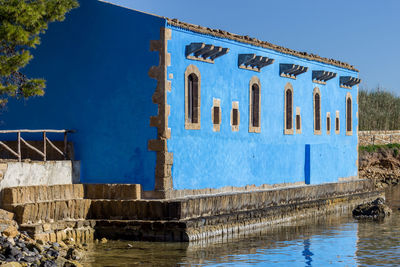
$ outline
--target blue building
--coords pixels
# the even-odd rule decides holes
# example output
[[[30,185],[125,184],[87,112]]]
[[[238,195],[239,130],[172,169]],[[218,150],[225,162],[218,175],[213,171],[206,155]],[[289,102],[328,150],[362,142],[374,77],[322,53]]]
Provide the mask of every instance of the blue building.
[[[81,7],[71,12],[63,23],[52,24],[42,39],[42,43],[34,53],[35,58],[25,71],[29,76],[46,78],[47,90],[45,96],[26,100],[11,100],[6,111],[1,116],[1,129],[73,129],[77,131],[70,137],[74,144],[75,160],[80,161],[80,182],[85,183],[140,183],[149,197],[170,197],[201,193],[208,193],[257,188],[266,188],[270,185],[283,184],[292,185],[325,183],[357,178],[358,172],[357,131],[358,127],[357,98],[358,71],[349,64],[281,47],[252,38],[181,22],[140,12],[97,0],[81,0]]]

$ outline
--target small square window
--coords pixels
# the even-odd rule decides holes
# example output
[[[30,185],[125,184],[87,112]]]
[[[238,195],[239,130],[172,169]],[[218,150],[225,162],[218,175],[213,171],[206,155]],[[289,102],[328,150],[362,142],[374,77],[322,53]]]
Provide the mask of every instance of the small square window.
[[[295,118],[296,128],[296,134],[301,134],[301,118],[300,107],[296,107],[296,114]]]
[[[211,111],[213,127],[213,131],[220,131],[221,118],[221,114],[220,99],[213,99],[213,106]]]
[[[239,131],[240,117],[239,106],[239,102],[235,101],[233,103],[232,101],[231,119],[231,127],[232,131]]]

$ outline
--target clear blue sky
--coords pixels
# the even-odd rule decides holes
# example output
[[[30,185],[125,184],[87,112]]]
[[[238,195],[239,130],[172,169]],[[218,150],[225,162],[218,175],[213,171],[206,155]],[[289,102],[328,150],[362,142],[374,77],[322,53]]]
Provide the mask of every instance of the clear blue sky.
[[[184,0],[108,0],[108,1],[135,9],[208,27],[226,30],[235,33],[255,37],[276,44],[300,51],[304,51],[350,63],[360,70],[361,87],[371,89],[380,86],[400,95],[400,85],[396,80],[400,75],[400,0],[337,0],[333,1],[315,0],[231,0],[204,0],[200,1]]]

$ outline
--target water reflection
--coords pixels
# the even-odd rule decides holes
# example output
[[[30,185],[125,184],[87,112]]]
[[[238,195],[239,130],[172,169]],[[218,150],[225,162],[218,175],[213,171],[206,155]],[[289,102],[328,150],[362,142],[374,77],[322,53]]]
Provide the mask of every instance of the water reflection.
[[[393,215],[383,221],[378,223],[364,222],[360,222],[359,226],[357,246],[357,254],[358,263],[363,266],[374,266],[378,265],[395,266],[399,266],[400,262],[400,214],[399,210],[400,204],[400,185],[386,192],[386,200],[394,212]]]
[[[304,249],[302,254],[305,258],[306,262],[306,266],[312,266],[311,264],[312,260],[312,256],[314,255],[310,250],[310,246],[311,244],[310,239],[305,239],[303,243],[304,245]]]
[[[323,266],[327,265],[342,266],[374,266],[383,264],[397,266],[400,261],[400,212],[396,211],[389,219],[381,223],[369,222],[357,222],[347,215],[322,217],[290,224],[266,228],[255,233],[234,238],[223,238],[191,243],[161,243],[139,242],[110,242],[104,245],[98,245],[88,257],[85,266],[241,266]],[[400,206],[400,186],[388,194],[387,199],[391,202],[392,208],[397,210]]]

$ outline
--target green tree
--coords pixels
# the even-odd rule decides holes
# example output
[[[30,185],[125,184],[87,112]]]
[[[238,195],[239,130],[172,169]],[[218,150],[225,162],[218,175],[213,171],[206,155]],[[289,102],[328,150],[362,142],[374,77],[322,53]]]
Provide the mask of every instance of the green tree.
[[[33,96],[39,96],[44,94],[45,83],[45,79],[30,78],[23,74],[20,70],[27,65],[33,57],[30,51],[40,44],[40,35],[44,33],[47,28],[49,23],[56,21],[63,21],[67,12],[79,6],[77,0],[0,0],[0,105],[4,107],[9,97],[26,98]]]

